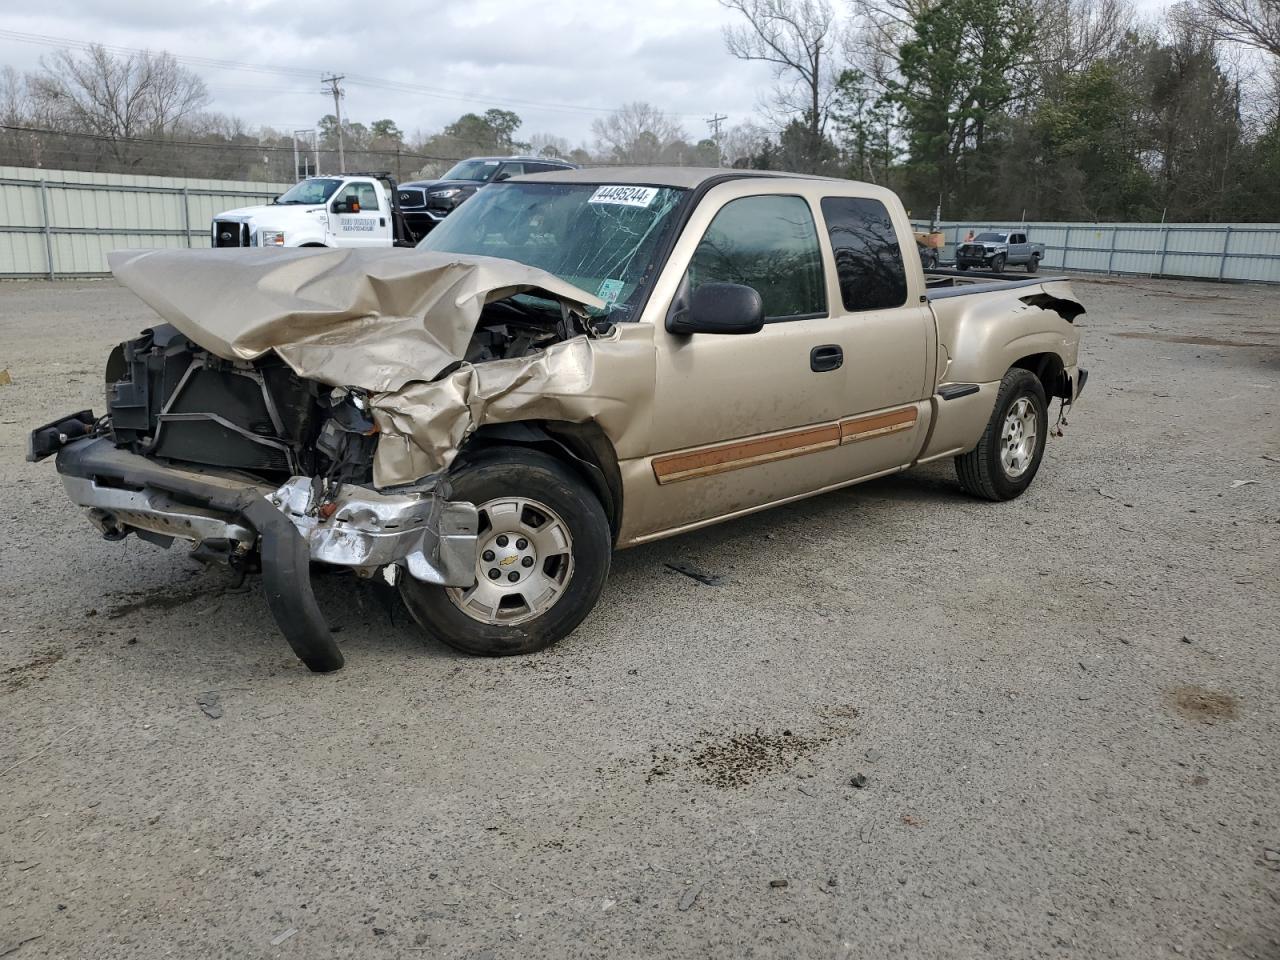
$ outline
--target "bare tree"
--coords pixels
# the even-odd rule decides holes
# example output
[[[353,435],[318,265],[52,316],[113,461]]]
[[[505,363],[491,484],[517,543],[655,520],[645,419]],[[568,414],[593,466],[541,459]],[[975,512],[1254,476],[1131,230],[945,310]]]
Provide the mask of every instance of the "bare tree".
[[[827,0],[720,0],[721,5],[746,17],[747,24],[724,28],[724,37],[729,52],[740,59],[768,63],[773,67],[775,82],[774,103],[783,121],[800,115],[808,132],[808,154],[815,157],[819,154],[835,89],[834,54],[838,46],[838,32],[834,12]]]
[[[534,133],[529,136],[530,151],[537,156],[555,158],[563,158],[568,156],[572,149],[569,141],[564,137],[548,133]]]
[[[5,66],[0,72],[0,123],[8,125],[18,125],[30,120],[32,111],[27,87],[23,79],[12,66]]]
[[[650,104],[643,102],[632,102],[623,106],[606,117],[593,120],[592,131],[597,143],[597,151],[620,163],[649,164],[678,161],[680,157],[674,155],[686,139],[686,134],[679,122]]]
[[[63,49],[41,60],[41,70],[27,78],[32,97],[57,126],[91,133],[104,138],[117,162],[129,163],[131,146],[127,141],[140,137],[154,137],[175,133],[184,121],[196,115],[211,100],[203,82],[197,75],[179,65],[170,53],[141,52],[124,57],[115,56],[99,45],[93,45],[80,56]]]
[[[1217,39],[1254,48],[1280,58],[1280,0],[1194,0],[1192,9],[1198,16],[1201,26]]]
[[[1034,7],[1037,30],[1035,63],[1030,65],[1044,86],[1056,76],[1083,71],[1096,62],[1115,56],[1137,22],[1132,0],[1037,0]]]
[[[851,0],[850,5],[853,15],[853,21],[843,38],[846,58],[870,78],[882,78],[896,70],[900,47],[912,35],[915,22],[934,5],[934,0]]]
[[[746,121],[729,128],[725,133],[722,140],[723,165],[731,167],[747,164],[769,144],[772,138],[769,131],[756,123]]]

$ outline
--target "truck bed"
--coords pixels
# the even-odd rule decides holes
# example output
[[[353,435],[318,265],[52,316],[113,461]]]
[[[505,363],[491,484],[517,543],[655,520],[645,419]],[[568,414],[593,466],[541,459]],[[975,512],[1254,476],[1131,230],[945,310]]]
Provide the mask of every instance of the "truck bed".
[[[1005,291],[1047,283],[1067,281],[1068,277],[1036,274],[1018,276],[991,272],[932,269],[925,270],[926,294],[929,301],[997,291]]]

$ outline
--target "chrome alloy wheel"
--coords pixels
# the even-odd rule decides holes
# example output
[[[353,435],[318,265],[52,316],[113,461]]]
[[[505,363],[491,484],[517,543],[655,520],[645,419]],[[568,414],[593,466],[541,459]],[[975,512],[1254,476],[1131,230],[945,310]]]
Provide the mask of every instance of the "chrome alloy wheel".
[[[1004,472],[1011,480],[1020,477],[1031,464],[1037,450],[1037,412],[1034,400],[1030,397],[1023,396],[1014,403],[1007,414],[1001,431],[1001,461]]]
[[[492,500],[478,506],[479,525],[476,584],[465,588],[448,588],[447,593],[456,606],[471,618],[490,625],[513,626],[544,614],[563,594],[573,573],[572,535],[563,520],[542,503],[525,498],[511,497]]]

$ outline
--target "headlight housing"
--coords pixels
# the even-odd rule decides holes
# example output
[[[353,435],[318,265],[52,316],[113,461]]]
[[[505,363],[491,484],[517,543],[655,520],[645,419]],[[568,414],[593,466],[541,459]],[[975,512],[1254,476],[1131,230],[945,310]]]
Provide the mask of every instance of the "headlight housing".
[[[285,246],[285,233],[282,231],[267,231],[265,230],[260,232],[260,246]]]
[[[429,191],[429,195],[434,198],[443,199],[447,199],[455,196],[461,192],[461,188],[447,188],[441,190]]]

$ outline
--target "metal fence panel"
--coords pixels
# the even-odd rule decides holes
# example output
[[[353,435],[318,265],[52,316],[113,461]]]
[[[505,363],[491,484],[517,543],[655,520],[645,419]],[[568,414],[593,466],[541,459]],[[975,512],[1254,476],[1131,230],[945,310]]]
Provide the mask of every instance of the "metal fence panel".
[[[110,250],[167,247],[209,247],[209,225],[215,214],[233,208],[259,204],[283,192],[289,184],[278,184],[0,167],[0,278],[30,277],[93,276],[108,273],[106,255]]]
[[[1024,225],[1031,239],[1046,245],[1042,266],[1048,269],[1090,273],[1145,275],[1280,283],[1280,224],[1221,224],[1175,223],[1164,224],[1033,222]],[[1007,231],[1016,227],[1012,224],[954,221],[936,226],[944,234],[943,260],[953,259],[955,247],[971,229],[978,234],[986,230]],[[928,223],[915,222],[916,230],[928,230]]]
[[[219,211],[258,204],[284,191],[289,185],[261,183],[0,167],[0,277],[94,276],[107,273],[106,253],[114,249],[165,247],[209,247],[209,223]],[[1280,224],[1164,224],[1035,222],[1024,225],[1033,239],[1046,245],[1045,269],[1118,274],[1178,276],[1211,279],[1280,282]],[[943,259],[951,259],[967,231],[1010,229],[1011,224],[953,221],[938,226],[944,235]]]

